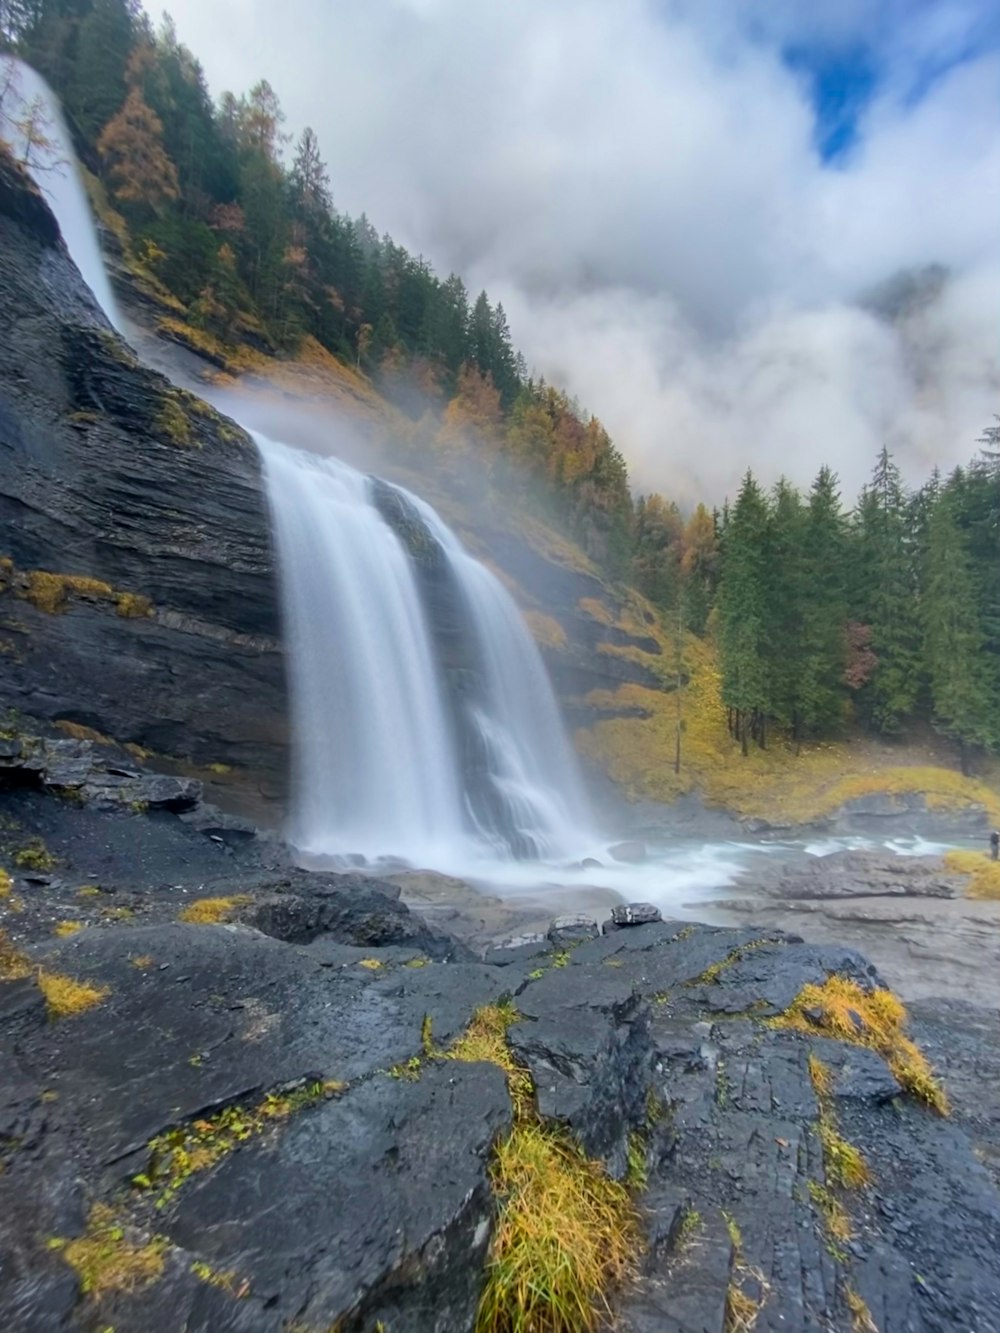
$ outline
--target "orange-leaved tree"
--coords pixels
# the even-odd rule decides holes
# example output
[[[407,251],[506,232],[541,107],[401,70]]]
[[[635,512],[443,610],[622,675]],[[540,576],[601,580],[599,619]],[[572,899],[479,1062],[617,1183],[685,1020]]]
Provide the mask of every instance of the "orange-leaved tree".
[[[177,170],[162,145],[163,126],[158,117],[147,104],[138,88],[133,87],[123,106],[105,126],[98,141],[98,149],[116,199],[138,211],[156,215],[179,196]]]

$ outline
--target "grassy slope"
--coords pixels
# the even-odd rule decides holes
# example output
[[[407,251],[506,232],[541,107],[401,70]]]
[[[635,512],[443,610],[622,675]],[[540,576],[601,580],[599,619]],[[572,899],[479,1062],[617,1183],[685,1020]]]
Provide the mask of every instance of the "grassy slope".
[[[745,816],[798,823],[831,813],[849,800],[871,793],[923,793],[931,809],[950,809],[979,805],[1000,822],[1000,767],[995,765],[978,781],[964,778],[954,766],[953,748],[932,739],[922,744],[887,744],[856,735],[840,741],[803,744],[800,754],[778,737],[765,752],[754,747],[745,759],[727,733],[718,664],[712,644],[685,634],[683,644],[683,676],[688,679],[679,696],[683,728],[681,772],[675,775],[673,763],[678,715],[678,696],[632,685],[590,695],[587,702],[602,709],[644,709],[650,716],[611,718],[577,734],[578,749],[606,769],[631,798],[669,801],[686,792],[696,792],[709,802]],[[663,655],[644,654],[636,648],[618,650],[658,672],[670,688],[677,658],[670,635],[644,627],[661,641]]]

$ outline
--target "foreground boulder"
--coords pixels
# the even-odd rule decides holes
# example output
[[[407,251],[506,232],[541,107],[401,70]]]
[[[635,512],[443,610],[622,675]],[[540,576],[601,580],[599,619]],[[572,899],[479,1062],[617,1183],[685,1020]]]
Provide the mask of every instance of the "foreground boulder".
[[[525,1114],[567,1130],[606,1174],[629,1183],[645,1235],[628,1284],[611,1294],[616,1328],[628,1333],[730,1333],[734,1330],[1000,1330],[1000,1196],[989,1163],[1000,1160],[1000,1116],[977,1090],[976,1068],[1000,1068],[996,1021],[970,1007],[921,1010],[919,1028],[952,1084],[953,1115],[946,1119],[905,1090],[908,1074],[862,1038],[876,971],[852,949],[811,946],[783,933],[642,921],[638,903],[604,934],[580,918],[483,961],[408,910],[391,883],[267,866],[275,849],[252,838],[225,847],[167,810],[142,813],[63,801],[21,785],[3,797],[3,820],[54,863],[46,874],[17,865],[17,838],[0,854],[13,880],[0,914],[0,1317],[20,1333],[152,1333],[374,1333],[472,1333],[502,1201],[493,1195],[493,1152]],[[481,1012],[505,1013],[507,1064],[530,1077],[530,1109],[519,1108],[488,1049],[463,1044]],[[831,976],[860,999],[842,1041],[821,1028],[821,1006],[795,1007]]]

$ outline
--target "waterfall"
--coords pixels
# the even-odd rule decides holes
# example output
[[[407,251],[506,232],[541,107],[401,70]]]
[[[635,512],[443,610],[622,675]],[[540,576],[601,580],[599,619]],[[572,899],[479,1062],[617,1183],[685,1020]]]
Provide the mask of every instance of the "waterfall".
[[[486,857],[567,857],[577,846],[588,819],[584,795],[544,665],[516,607],[498,580],[468,554],[431,508],[404,490],[370,478],[334,459],[320,458],[255,435],[264,463],[279,558],[294,730],[292,841],[312,854],[393,855],[424,865],[455,866]]]
[[[44,133],[50,147],[34,155],[37,160],[28,160],[25,167],[45,196],[59,224],[65,244],[78,270],[111,324],[121,333],[123,326],[98,243],[94,220],[82,181],[74,148],[57,98],[39,74],[22,62],[15,62],[16,82],[11,95],[16,97],[21,117],[29,112],[34,102],[42,109],[45,122]],[[9,137],[15,158],[24,158],[28,154],[24,136],[12,123],[4,126],[4,137]]]
[[[412,494],[347,466],[254,434],[262,460],[277,547],[288,663],[293,744],[291,841],[313,855],[391,857],[455,872],[498,859],[568,859],[590,841],[587,801],[542,659],[513,600],[492,573],[471,557],[431,508]],[[57,217],[69,253],[113,326],[122,327],[98,246],[96,231],[58,101],[35,71],[20,66],[20,95],[25,106],[40,98],[58,169],[31,171]]]

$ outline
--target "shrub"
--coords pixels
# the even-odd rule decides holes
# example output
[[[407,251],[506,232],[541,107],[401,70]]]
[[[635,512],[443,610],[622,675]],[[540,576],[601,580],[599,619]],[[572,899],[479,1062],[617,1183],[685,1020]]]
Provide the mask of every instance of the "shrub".
[[[214,924],[229,921],[236,910],[250,902],[250,895],[233,895],[228,897],[211,897],[199,899],[184,908],[179,915],[179,921],[196,924]]]
[[[49,1016],[53,1021],[83,1013],[101,1003],[110,993],[110,988],[79,982],[65,975],[38,969],[37,980],[46,1000]]]

